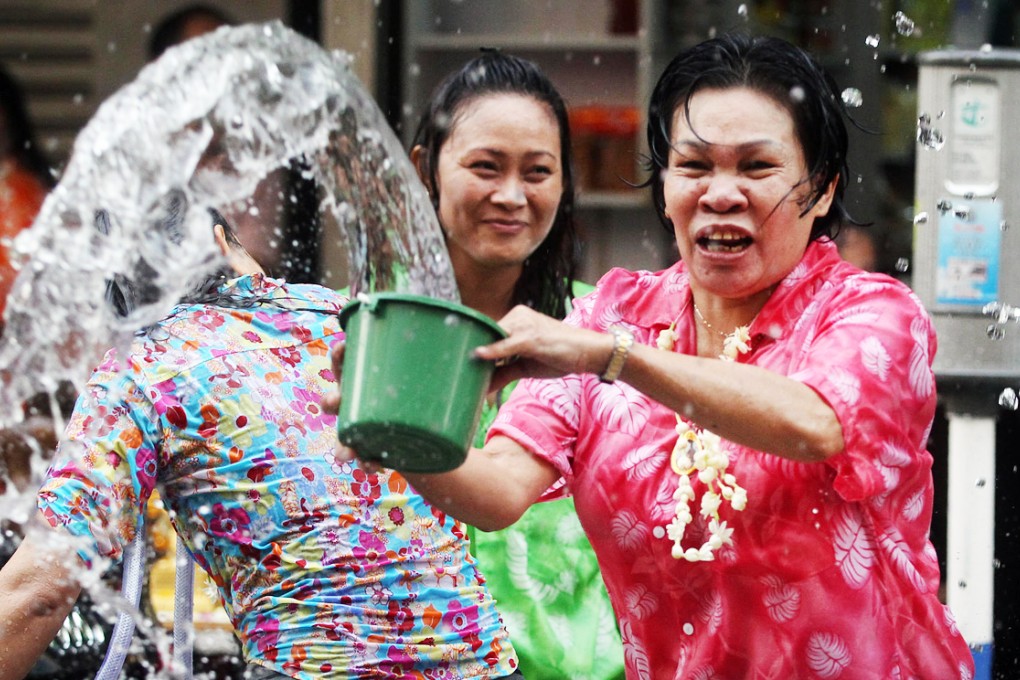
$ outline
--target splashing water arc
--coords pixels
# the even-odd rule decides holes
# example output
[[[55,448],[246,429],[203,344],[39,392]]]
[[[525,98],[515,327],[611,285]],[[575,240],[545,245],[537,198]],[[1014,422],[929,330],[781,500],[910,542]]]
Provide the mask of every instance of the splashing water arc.
[[[74,143],[70,161],[57,187],[48,196],[33,227],[16,240],[14,252],[22,267],[7,306],[7,327],[0,345],[0,426],[17,417],[22,401],[41,390],[52,393],[59,380],[67,380],[79,387],[107,348],[126,345],[136,329],[164,317],[179,297],[222,263],[211,234],[208,208],[219,209],[250,197],[262,177],[299,159],[320,190],[319,215],[338,224],[349,254],[351,290],[399,290],[457,301],[458,294],[434,210],[407,156],[374,101],[351,72],[347,54],[328,51],[277,22],[224,28],[173,48],[104,102]],[[142,285],[150,292],[127,316],[119,315],[104,298],[108,282],[118,278]]]

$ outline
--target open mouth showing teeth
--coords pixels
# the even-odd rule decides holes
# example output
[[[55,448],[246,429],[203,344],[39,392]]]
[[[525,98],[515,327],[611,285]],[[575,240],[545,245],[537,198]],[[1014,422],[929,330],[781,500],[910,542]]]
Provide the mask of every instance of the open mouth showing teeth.
[[[697,240],[697,244],[702,248],[710,252],[718,252],[722,253],[731,252],[738,252],[749,247],[753,241],[750,237],[739,237],[735,235],[718,235],[711,237],[702,237]]]

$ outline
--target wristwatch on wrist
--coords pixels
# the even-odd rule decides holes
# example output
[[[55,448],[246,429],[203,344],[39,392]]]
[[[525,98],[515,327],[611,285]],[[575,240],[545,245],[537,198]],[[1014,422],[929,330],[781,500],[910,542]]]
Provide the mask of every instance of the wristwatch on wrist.
[[[628,330],[620,326],[613,326],[608,329],[614,338],[614,342],[612,352],[608,363],[605,369],[599,376],[600,380],[605,383],[612,383],[619,377],[634,342],[634,335]]]

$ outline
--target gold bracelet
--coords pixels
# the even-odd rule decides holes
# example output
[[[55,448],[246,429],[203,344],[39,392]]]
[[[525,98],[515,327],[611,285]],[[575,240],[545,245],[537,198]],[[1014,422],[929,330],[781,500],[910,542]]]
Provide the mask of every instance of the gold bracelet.
[[[599,375],[599,379],[605,383],[611,383],[615,381],[621,373],[634,341],[634,335],[628,330],[619,326],[614,326],[607,330],[614,335],[614,343],[611,355],[608,363],[604,371]]]

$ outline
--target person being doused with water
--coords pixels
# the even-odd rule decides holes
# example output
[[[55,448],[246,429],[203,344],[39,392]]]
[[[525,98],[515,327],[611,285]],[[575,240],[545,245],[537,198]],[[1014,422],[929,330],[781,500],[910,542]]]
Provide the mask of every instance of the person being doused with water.
[[[499,321],[509,337],[474,351],[478,358],[509,363],[495,370],[494,384],[525,377],[500,411],[483,448],[472,449],[462,467],[443,474],[407,474],[416,489],[448,513],[485,530],[509,526],[538,499],[572,491],[579,517],[596,552],[620,624],[629,678],[971,678],[974,661],[949,609],[939,601],[940,565],[929,538],[932,514],[932,457],[925,449],[937,402],[932,363],[937,341],[929,316],[909,288],[888,276],[863,271],[840,259],[832,239],[846,214],[842,198],[848,181],[846,113],[834,82],[808,53],[780,39],[732,35],[707,41],[680,52],[663,70],[649,102],[647,130],[652,201],[663,225],[674,234],[681,260],[661,272],[610,270],[563,322],[519,305]]]
[[[560,320],[570,309],[572,297],[592,289],[574,278],[578,248],[574,222],[574,180],[568,119],[564,101],[548,77],[531,61],[487,49],[445,77],[426,104],[411,145],[410,155],[438,214],[462,303],[497,321],[519,303]],[[571,498],[565,497],[532,506],[516,524],[500,532],[480,532],[470,526],[471,548],[503,615],[528,679],[582,678],[604,680],[623,677],[622,645],[597,561],[577,519]],[[485,402],[476,439],[480,445],[498,410],[514,388],[511,383],[495,393]]]
[[[169,316],[139,334],[127,357],[111,351],[94,373],[77,404],[54,463],[38,496],[41,514],[52,529],[36,528],[0,575],[0,591],[9,615],[0,642],[5,677],[20,677],[53,634],[81,586],[72,548],[59,538],[74,536],[82,565],[118,559],[135,532],[139,514],[157,485],[176,529],[201,568],[209,573],[241,643],[251,678],[403,677],[499,678],[513,675],[517,664],[513,648],[456,522],[415,495],[399,472],[367,473],[335,457],[335,417],[320,410],[319,398],[336,388],[328,350],[343,337],[336,316],[347,299],[321,286],[292,284],[266,277],[220,217],[214,229],[216,241],[231,265],[175,307]]]

